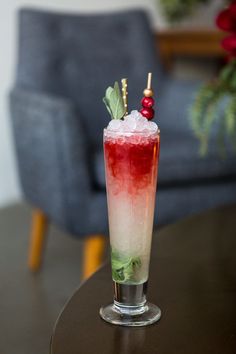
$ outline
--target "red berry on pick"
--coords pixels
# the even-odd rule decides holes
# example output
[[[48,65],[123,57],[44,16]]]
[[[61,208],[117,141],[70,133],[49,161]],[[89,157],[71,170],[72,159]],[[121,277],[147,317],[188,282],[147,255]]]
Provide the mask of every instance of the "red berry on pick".
[[[143,97],[141,101],[142,106],[146,108],[151,108],[154,104],[154,99],[151,97]]]
[[[143,116],[149,120],[150,120],[154,117],[154,113],[155,113],[153,109],[151,108],[142,108],[140,111],[140,112]]]

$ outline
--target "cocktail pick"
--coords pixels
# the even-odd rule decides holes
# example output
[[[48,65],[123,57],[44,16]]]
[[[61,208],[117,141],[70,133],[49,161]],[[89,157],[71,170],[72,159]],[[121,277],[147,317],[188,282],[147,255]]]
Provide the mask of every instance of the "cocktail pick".
[[[155,112],[153,108],[152,108],[154,104],[154,100],[152,97],[154,94],[153,90],[151,86],[152,77],[152,73],[148,73],[147,83],[147,87],[145,88],[143,92],[144,96],[141,101],[142,108],[141,108],[140,112],[143,116],[149,120],[153,119]]]
[[[128,82],[127,78],[123,78],[121,81],[122,85],[122,96],[124,104],[125,109],[125,113],[124,115],[125,117],[128,113],[128,93],[127,89],[128,85],[127,80]]]

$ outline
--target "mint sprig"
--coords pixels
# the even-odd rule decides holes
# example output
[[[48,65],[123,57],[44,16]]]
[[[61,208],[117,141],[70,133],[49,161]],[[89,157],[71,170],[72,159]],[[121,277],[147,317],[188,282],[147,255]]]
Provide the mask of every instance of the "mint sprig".
[[[125,112],[124,102],[123,101],[118,82],[115,82],[114,87],[109,86],[106,91],[105,94],[105,98],[104,96],[103,101],[108,111],[112,118],[113,119],[120,119],[124,116]]]
[[[141,261],[140,257],[133,257],[125,256],[120,253],[116,251],[112,250],[111,255],[112,270],[112,274],[113,280],[119,283],[135,282],[135,277],[136,273],[141,267]]]

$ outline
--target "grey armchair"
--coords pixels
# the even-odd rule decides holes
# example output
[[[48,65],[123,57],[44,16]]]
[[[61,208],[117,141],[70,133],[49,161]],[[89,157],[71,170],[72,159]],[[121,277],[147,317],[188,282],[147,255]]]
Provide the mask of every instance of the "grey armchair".
[[[30,250],[30,267],[35,270],[39,268],[47,220],[51,220],[70,233],[78,237],[89,235],[100,235],[107,234],[107,220],[104,169],[102,150],[102,132],[109,119],[101,99],[107,86],[123,76],[129,77],[129,109],[138,108],[147,72],[153,71],[153,86],[157,95],[157,119],[161,129],[161,148],[158,201],[159,224],[163,224],[206,208],[235,201],[236,189],[236,169],[235,158],[231,156],[223,162],[218,158],[215,143],[211,144],[209,157],[203,160],[198,157],[198,146],[189,128],[187,109],[193,98],[193,94],[199,86],[199,82],[188,82],[173,80],[164,73],[156,51],[146,14],[138,10],[99,15],[66,15],[28,9],[21,9],[19,16],[19,50],[15,84],[10,97],[10,105],[21,184],[25,197],[36,210],[33,220],[32,242]],[[102,236],[96,236],[89,239],[85,246],[85,275],[90,274],[100,261],[104,242]],[[155,223],[158,219],[156,210]]]
[[[113,14],[88,16],[76,15],[64,15],[26,9],[22,9],[19,14],[19,48],[16,81],[10,97],[10,105],[21,184],[25,198],[36,210],[33,219],[32,241],[30,249],[30,269],[38,269],[41,261],[42,245],[45,239],[46,221],[51,220],[71,234],[79,237],[89,235],[102,235],[107,233],[106,194],[96,178],[95,163],[96,154],[101,151],[103,128],[107,125],[109,118],[102,100],[106,87],[123,76],[128,76],[130,83],[130,93],[129,97],[130,107],[139,107],[139,99],[144,85],[147,72],[152,70],[154,74],[154,87],[158,87],[158,79],[161,75],[154,51],[150,29],[145,14],[140,11],[131,11]],[[85,274],[89,273],[93,267],[91,258],[100,259],[102,238],[96,236],[85,244]]]

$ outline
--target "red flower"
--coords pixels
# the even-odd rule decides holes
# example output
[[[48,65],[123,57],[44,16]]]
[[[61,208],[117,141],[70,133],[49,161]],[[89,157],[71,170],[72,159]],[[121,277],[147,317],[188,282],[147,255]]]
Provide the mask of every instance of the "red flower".
[[[236,1],[234,1],[230,6],[229,8],[231,16],[235,19],[233,20],[236,21]]]
[[[225,50],[229,52],[232,57],[236,57],[236,34],[229,36],[223,39],[222,42],[222,46]]]
[[[232,8],[232,12],[231,14],[231,9],[226,9],[220,12],[217,17],[216,20],[216,25],[222,30],[230,32],[236,31],[236,19],[233,14],[236,9],[236,2],[235,2],[230,6],[235,6],[233,7]]]

